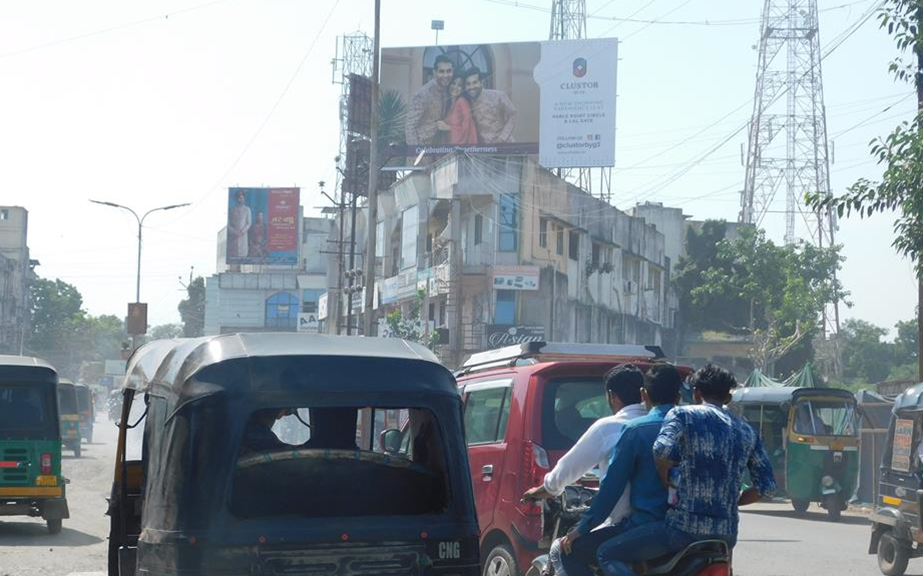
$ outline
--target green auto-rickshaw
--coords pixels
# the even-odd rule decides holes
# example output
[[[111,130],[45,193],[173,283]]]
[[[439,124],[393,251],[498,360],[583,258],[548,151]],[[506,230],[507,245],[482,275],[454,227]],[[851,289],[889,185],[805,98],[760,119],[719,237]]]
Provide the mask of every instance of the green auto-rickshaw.
[[[93,432],[95,417],[95,400],[93,392],[89,386],[85,384],[77,383],[76,388],[78,407],[78,411],[80,419],[79,426],[81,438],[85,438],[90,445],[93,441]]]
[[[854,395],[847,390],[828,388],[756,387],[739,389],[734,392],[730,409],[745,419],[760,432],[765,448],[771,459],[779,487],[784,489],[796,511],[805,512],[812,501],[826,509],[831,519],[838,520],[857,487],[858,478],[860,437]]]
[[[81,442],[80,417],[76,385],[69,380],[61,379],[58,384],[58,401],[61,436],[61,442],[68,449],[73,451],[75,457],[79,458],[81,454]]]
[[[16,356],[0,356],[0,516],[31,516],[45,518],[50,534],[61,532],[63,520],[69,517],[65,494],[65,484],[61,468],[61,444],[56,395],[57,373],[51,365],[35,358]]]

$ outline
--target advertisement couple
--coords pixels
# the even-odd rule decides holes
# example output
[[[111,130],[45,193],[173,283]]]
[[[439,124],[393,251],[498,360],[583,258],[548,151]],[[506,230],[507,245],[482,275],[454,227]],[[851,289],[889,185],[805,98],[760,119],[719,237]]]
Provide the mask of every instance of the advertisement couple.
[[[421,87],[412,97],[405,126],[406,140],[409,145],[469,145],[503,143],[512,142],[517,111],[509,97],[501,91],[483,88],[484,76],[480,69],[473,67],[464,71],[456,70],[454,62],[447,55],[440,55],[435,60],[432,79]]]

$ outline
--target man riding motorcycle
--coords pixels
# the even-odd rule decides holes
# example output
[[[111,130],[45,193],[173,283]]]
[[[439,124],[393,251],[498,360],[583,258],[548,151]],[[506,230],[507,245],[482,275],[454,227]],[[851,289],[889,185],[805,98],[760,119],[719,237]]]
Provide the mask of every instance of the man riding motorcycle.
[[[545,475],[542,485],[529,490],[523,495],[522,500],[555,498],[561,495],[566,487],[575,483],[596,467],[604,474],[608,468],[611,454],[627,423],[646,414],[648,410],[641,400],[641,389],[644,383],[644,376],[638,367],[632,364],[623,364],[611,370],[604,378],[608,403],[613,415],[598,420],[585,432],[577,442],[559,461],[552,471]],[[594,533],[594,538],[605,540],[609,528],[618,524],[630,514],[628,488],[611,511],[607,520]],[[549,557],[557,576],[566,575],[561,558],[561,538],[552,542]]]
[[[738,524],[738,506],[753,503],[775,491],[772,468],[757,433],[744,421],[730,414],[724,407],[730,400],[730,392],[737,384],[734,376],[722,369],[708,364],[691,377],[695,405],[674,408],[665,418],[662,428],[652,447],[661,481],[676,488],[677,502],[669,508],[663,520],[652,522],[611,539],[598,548],[598,561],[605,576],[635,576],[630,564],[649,560],[684,549],[695,542],[703,540],[722,540],[731,548],[736,544]],[[752,487],[741,494],[739,489],[748,471]],[[670,482],[670,470],[678,467],[678,481]]]
[[[585,513],[580,523],[569,532],[562,541],[564,567],[569,576],[593,576],[589,565],[596,561],[597,549],[605,542],[640,529],[649,524],[663,521],[667,510],[667,489],[660,481],[653,454],[653,446],[666,416],[678,400],[683,377],[672,364],[659,364],[652,367],[645,376],[642,398],[650,410],[649,414],[628,423],[616,445],[610,466],[590,509]],[[625,519],[600,535],[591,531],[605,521],[625,490],[629,485],[632,513]]]

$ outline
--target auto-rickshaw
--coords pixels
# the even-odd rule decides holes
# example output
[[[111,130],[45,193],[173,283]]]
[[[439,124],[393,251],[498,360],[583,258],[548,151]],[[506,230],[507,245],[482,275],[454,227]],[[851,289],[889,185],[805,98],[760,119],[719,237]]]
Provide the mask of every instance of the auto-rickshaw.
[[[886,442],[878,474],[878,497],[875,510],[870,516],[872,530],[869,554],[877,554],[880,571],[887,576],[900,576],[905,572],[909,559],[923,556],[923,528],[920,511],[923,498],[923,445],[920,440],[923,433],[923,384],[917,384],[897,397],[894,404]]]
[[[854,395],[847,390],[830,388],[754,387],[735,389],[730,409],[750,423],[759,433],[772,463],[779,488],[783,487],[795,510],[801,514],[807,510],[811,502],[816,502],[826,509],[831,520],[838,520],[857,487],[858,477],[860,436]]]
[[[61,441],[66,448],[73,451],[75,457],[81,458],[81,447],[80,416],[76,386],[72,381],[61,378],[58,384],[58,402],[61,436]]]
[[[425,347],[395,339],[333,337],[320,335],[262,333],[156,341],[139,348],[130,358],[124,383],[110,515],[109,576],[149,574],[172,575],[303,573],[308,565],[312,574],[480,575],[477,519],[462,424],[462,406],[454,378]],[[407,422],[412,432],[405,448],[393,454],[383,449],[396,431],[387,427],[388,421]]]
[[[79,383],[75,385],[77,396],[79,419],[80,437],[86,439],[88,443],[92,443],[93,439],[93,430],[95,418],[95,400],[94,395],[91,389],[88,385]]]
[[[15,356],[0,356],[0,516],[28,516],[44,518],[51,535],[62,531],[62,523],[69,515],[65,492],[65,482],[61,468],[61,439],[56,398],[57,373],[53,367],[45,361],[29,357]]]

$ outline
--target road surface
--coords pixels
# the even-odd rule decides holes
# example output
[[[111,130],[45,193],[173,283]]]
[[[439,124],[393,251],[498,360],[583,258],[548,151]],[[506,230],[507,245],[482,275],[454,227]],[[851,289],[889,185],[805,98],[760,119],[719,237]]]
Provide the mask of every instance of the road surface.
[[[70,480],[67,493],[72,518],[65,521],[62,533],[51,537],[40,519],[0,517],[0,576],[105,576],[108,520],[104,513],[112,476],[116,430],[102,413],[96,423],[95,444],[84,446],[82,459],[74,459],[65,452],[64,473]],[[867,554],[869,531],[867,520],[860,516],[844,516],[839,524],[830,523],[822,510],[814,508],[803,518],[798,517],[787,504],[760,504],[742,511],[740,541],[734,560],[736,576],[876,576],[880,574],[875,558]],[[912,560],[907,575],[923,576],[923,559]]]

